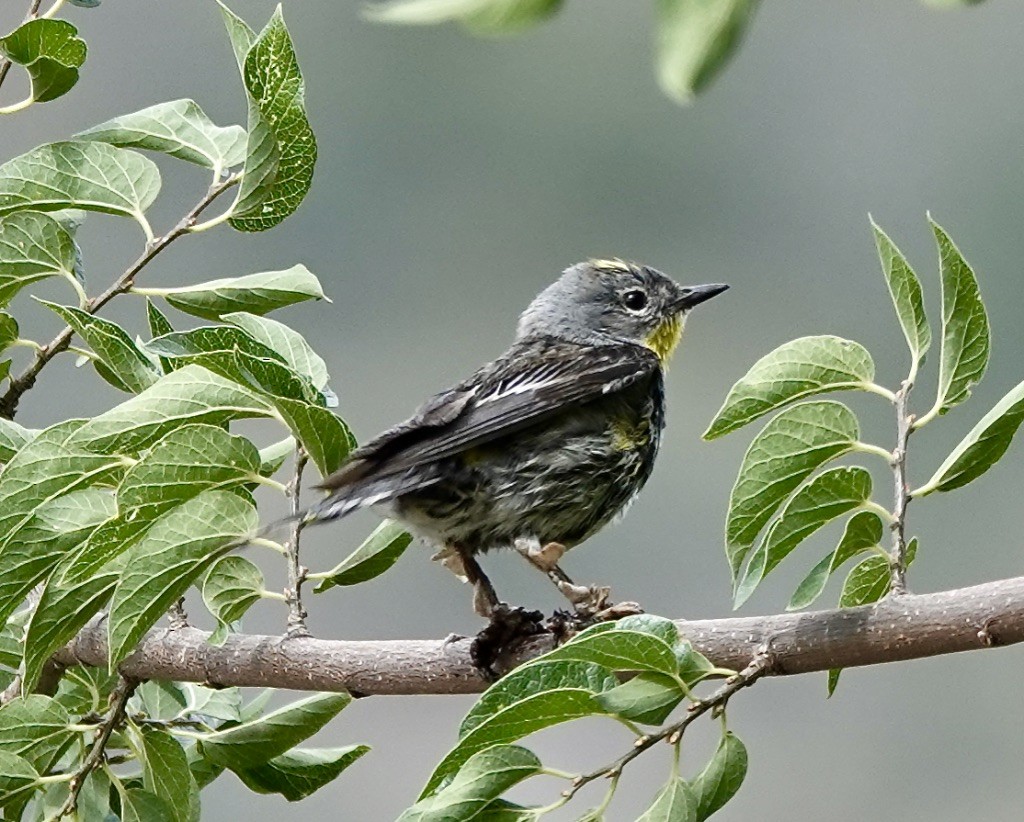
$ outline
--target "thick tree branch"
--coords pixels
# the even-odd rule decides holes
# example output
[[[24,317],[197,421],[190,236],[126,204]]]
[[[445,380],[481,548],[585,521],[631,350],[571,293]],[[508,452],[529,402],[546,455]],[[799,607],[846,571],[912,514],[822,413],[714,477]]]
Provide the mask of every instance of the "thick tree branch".
[[[765,675],[788,675],[898,661],[1024,642],[1024,576],[960,589],[920,595],[904,595],[859,608],[710,620],[678,621],[680,631],[717,666],[740,670],[767,647],[772,662]],[[477,693],[489,684],[470,661],[469,640],[346,641],[235,634],[220,648],[207,644],[208,633],[193,628],[152,631],[121,667],[122,674],[131,678],[204,682],[211,685],[272,687],[301,690],[348,690],[357,696]],[[107,665],[106,625],[94,622],[55,656],[59,664]],[[509,669],[551,648],[551,637],[536,638],[502,664]]]

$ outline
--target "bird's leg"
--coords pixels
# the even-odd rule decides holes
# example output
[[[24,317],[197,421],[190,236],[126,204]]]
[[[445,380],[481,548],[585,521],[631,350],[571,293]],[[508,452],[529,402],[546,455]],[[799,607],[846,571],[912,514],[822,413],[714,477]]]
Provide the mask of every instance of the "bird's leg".
[[[531,564],[546,574],[553,583],[572,605],[577,617],[588,622],[608,620],[643,612],[638,604],[630,602],[615,604],[609,603],[610,588],[606,586],[585,586],[577,584],[557,565],[567,550],[566,546],[556,542],[551,542],[541,545],[540,540],[535,538],[517,539],[514,544],[515,549]]]
[[[478,615],[485,618],[492,619],[501,605],[494,588],[492,584],[475,558],[468,552],[459,550],[458,554],[467,581],[473,585],[473,608]]]

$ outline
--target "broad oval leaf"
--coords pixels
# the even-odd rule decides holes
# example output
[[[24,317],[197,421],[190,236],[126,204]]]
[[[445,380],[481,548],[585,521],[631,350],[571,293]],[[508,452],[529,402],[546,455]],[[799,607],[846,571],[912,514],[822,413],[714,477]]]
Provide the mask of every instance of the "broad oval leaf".
[[[305,113],[304,84],[290,36],[279,6],[265,28],[253,40],[251,30],[225,9],[225,18],[236,52],[249,101],[248,138],[244,170],[236,201],[232,207],[231,226],[240,231],[263,231],[275,226],[293,213],[302,202],[311,184],[317,151],[315,138]]]
[[[661,726],[686,695],[679,682],[673,677],[662,673],[649,672],[635,676],[614,688],[595,697],[599,704],[609,713],[632,721]]]
[[[41,299],[41,303],[61,317],[95,352],[97,359],[93,361],[99,374],[116,387],[130,393],[140,393],[155,383],[161,376],[153,363],[139,348],[125,330],[114,322],[98,317],[78,308],[58,305]]]
[[[214,124],[198,105],[191,99],[181,99],[155,105],[130,114],[119,116],[79,133],[76,137],[123,147],[155,151],[219,171],[240,164],[245,158],[246,131],[240,126],[220,127]]]
[[[940,413],[944,413],[969,397],[973,386],[982,378],[987,366],[990,349],[990,335],[989,322],[974,272],[944,230],[930,220],[937,242],[940,259],[942,286],[943,337],[941,348],[939,382],[936,405]]]
[[[872,218],[871,223],[882,268],[897,316],[906,339],[915,365],[920,364],[931,343],[931,332],[924,310],[922,291],[919,279],[901,252]]]
[[[9,35],[0,38],[0,53],[11,61],[24,66],[31,78],[31,99],[35,102],[46,102],[54,100],[68,92],[78,81],[80,68],[86,59],[87,49],[86,42],[77,36],[78,32],[75,26],[65,20],[38,18],[25,22]]]
[[[615,671],[653,671],[675,676],[678,665],[673,647],[658,637],[649,633],[614,628],[597,632],[586,631],[545,655],[545,660],[572,659],[594,663]]]
[[[861,467],[839,467],[825,471],[799,490],[786,504],[777,520],[768,531],[759,548],[753,555],[734,597],[736,607],[743,605],[761,581],[794,549],[805,539],[832,520],[862,505],[870,498],[872,489],[871,474]]]
[[[135,645],[210,563],[226,548],[237,543],[238,539],[255,531],[258,521],[255,508],[236,494],[219,490],[207,490],[161,516],[129,551],[123,572],[113,593],[108,624],[111,670],[115,669]]]
[[[658,78],[662,91],[679,103],[689,103],[721,70],[737,48],[758,4],[758,0],[657,0],[658,50],[657,58]]]
[[[784,344],[760,359],[732,388],[718,413],[702,437],[707,440],[714,439],[739,428],[767,413],[798,399],[826,392],[861,388],[874,380],[874,363],[868,351],[858,343],[830,335],[799,338]]]
[[[211,640],[211,644],[221,644],[227,635],[227,627],[241,618],[250,607],[260,599],[264,588],[264,578],[261,570],[249,560],[239,556],[226,556],[218,560],[210,569],[203,581],[202,590],[202,598],[208,609],[218,622],[218,628]]]
[[[23,757],[39,772],[44,773],[48,771],[77,734],[69,728],[70,718],[67,711],[55,700],[46,696],[33,694],[22,697],[17,697],[0,707],[0,750]]]
[[[252,791],[263,794],[276,793],[293,802],[306,798],[335,779],[352,764],[371,749],[365,745],[352,745],[338,748],[295,748],[254,767],[235,770],[236,775]]]
[[[726,804],[737,792],[745,777],[748,763],[747,751],[743,743],[730,731],[726,731],[721,740],[719,746],[711,760],[701,773],[692,782],[692,789],[697,798],[697,819],[702,822]]]
[[[392,520],[384,520],[366,539],[363,543],[328,574],[316,587],[316,592],[322,592],[336,586],[345,586],[357,584],[374,578],[384,573],[397,561],[411,543],[413,538],[399,523]]]
[[[0,215],[22,210],[50,211],[75,208],[135,218],[150,237],[152,233],[144,214],[159,192],[161,181],[158,169],[151,160],[136,152],[101,143],[85,142],[58,142],[43,145],[0,165]]]
[[[965,485],[983,474],[1001,458],[1008,448],[1018,428],[1024,420],[1024,381],[1010,391],[984,416],[954,449],[923,487],[914,492],[914,496],[922,496],[935,491],[950,491]]]
[[[690,785],[682,777],[673,776],[658,794],[653,803],[637,820],[637,822],[697,822],[698,799]]]
[[[464,763],[448,785],[433,795],[423,798],[399,817],[399,822],[446,822],[474,819],[494,800],[518,783],[540,772],[542,766],[538,757],[526,748],[514,745],[496,745],[475,754]]]
[[[550,18],[562,7],[562,0],[397,0],[397,2],[383,3],[371,7],[366,13],[367,17],[376,22],[418,25],[434,24],[450,21],[459,21],[474,33],[485,34],[508,34],[517,32]]]
[[[820,561],[807,575],[798,586],[787,606],[787,610],[795,610],[809,606],[819,597],[831,575],[843,564],[854,556],[880,545],[885,528],[880,517],[872,511],[862,511],[855,514],[847,521],[844,533],[837,547]]]
[[[324,299],[325,295],[318,279],[304,266],[300,264],[284,270],[263,272],[231,278],[219,279],[193,285],[174,288],[156,288],[134,289],[139,293],[162,296],[173,306],[184,312],[206,319],[218,320],[222,315],[238,312],[262,315],[270,311],[303,301]]]
[[[876,554],[866,558],[853,567],[844,582],[839,602],[840,608],[854,607],[879,601],[888,592],[891,580],[891,570],[889,557]]]
[[[190,773],[186,754],[180,743],[169,732],[157,728],[147,727],[135,731],[136,747],[142,754],[143,782],[144,788],[166,802],[176,822],[190,822],[190,806],[193,795],[197,794],[198,788]]]
[[[819,466],[848,452],[854,447],[859,435],[859,427],[853,412],[840,403],[832,401],[814,401],[801,404],[782,412],[771,420],[752,442],[745,455],[730,498],[726,529],[726,551],[734,581],[745,558],[761,530],[789,494]]]
[[[279,354],[293,370],[309,379],[317,389],[322,391],[327,385],[329,377],[325,361],[315,352],[301,335],[286,325],[275,320],[245,312],[233,312],[221,316],[222,320],[238,327],[267,347]]]
[[[234,770],[246,770],[263,764],[285,753],[318,731],[351,702],[353,698],[346,693],[318,693],[304,698],[263,716],[233,727],[203,736],[199,743],[203,755],[215,763]]]
[[[0,218],[0,306],[7,306],[20,290],[26,286],[51,276],[73,277],[76,264],[76,246],[71,232],[51,215],[35,211],[17,211]]]
[[[122,822],[175,822],[176,818],[173,810],[167,802],[149,791],[139,788],[129,788],[122,797]]]
[[[5,750],[0,750],[0,807],[4,807],[14,801],[23,798],[22,792],[26,789],[37,785],[40,774],[26,758]]]

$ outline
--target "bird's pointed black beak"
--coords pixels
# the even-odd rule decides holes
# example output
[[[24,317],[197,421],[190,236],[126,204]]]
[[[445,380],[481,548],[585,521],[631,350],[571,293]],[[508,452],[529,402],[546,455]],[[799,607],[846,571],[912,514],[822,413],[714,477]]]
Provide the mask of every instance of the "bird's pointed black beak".
[[[675,302],[676,311],[688,310],[720,294],[729,288],[728,284],[715,283],[681,288],[679,296]]]

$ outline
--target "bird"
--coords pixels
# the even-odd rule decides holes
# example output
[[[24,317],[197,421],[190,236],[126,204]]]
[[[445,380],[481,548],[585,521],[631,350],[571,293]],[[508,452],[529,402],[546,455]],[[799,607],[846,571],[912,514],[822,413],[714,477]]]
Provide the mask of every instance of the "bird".
[[[579,545],[626,511],[652,473],[665,425],[665,372],[681,338],[689,311],[729,288],[724,284],[682,286],[655,268],[619,259],[593,259],[570,266],[532,301],[520,317],[513,342],[507,351],[459,383],[427,399],[411,416],[353,451],[341,468],[319,483],[326,495],[301,515],[302,526],[335,520],[364,508],[377,509],[438,549],[434,557],[473,586],[474,611],[489,620],[509,615],[477,558],[491,550],[511,547],[548,575],[578,611],[594,615],[607,605],[608,587],[576,585],[559,565],[565,552]]]

